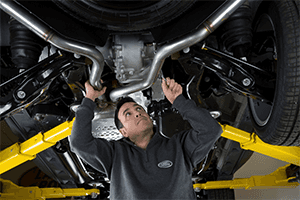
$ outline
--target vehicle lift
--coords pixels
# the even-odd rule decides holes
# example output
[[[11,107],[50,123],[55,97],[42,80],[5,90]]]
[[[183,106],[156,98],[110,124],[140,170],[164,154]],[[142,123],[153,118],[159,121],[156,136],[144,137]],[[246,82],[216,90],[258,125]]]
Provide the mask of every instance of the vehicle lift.
[[[291,147],[271,145],[263,142],[255,133],[249,133],[228,125],[222,125],[223,132],[221,136],[234,141],[239,142],[242,149],[254,151],[289,163],[291,163],[287,165],[279,168],[271,174],[263,176],[253,176],[249,178],[236,178],[232,180],[216,181],[209,181],[205,183],[197,183],[193,185],[195,191],[199,191],[202,189],[221,189],[225,188],[234,189],[262,189],[280,187],[289,187],[294,188],[300,185],[300,147],[295,146]],[[22,143],[17,143],[7,148],[0,152],[0,174],[5,172],[29,160],[33,160],[38,153],[56,144],[56,142],[65,138],[71,134],[74,119],[71,121],[67,121],[44,133],[40,133]],[[90,195],[94,199],[101,191],[97,189],[90,189],[78,188],[72,189],[50,188],[26,187],[18,186],[8,180],[0,179],[0,199],[10,200],[15,199],[29,200],[30,199],[64,198],[74,196],[86,196]]]

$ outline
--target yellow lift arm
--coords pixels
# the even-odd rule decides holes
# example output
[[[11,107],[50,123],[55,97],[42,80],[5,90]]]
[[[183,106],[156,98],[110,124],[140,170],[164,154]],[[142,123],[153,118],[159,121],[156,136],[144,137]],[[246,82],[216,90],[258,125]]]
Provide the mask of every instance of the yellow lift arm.
[[[35,158],[37,154],[50,147],[54,145],[59,141],[70,135],[71,135],[71,131],[73,126],[74,118],[73,121],[67,122],[69,121],[63,123],[52,129],[44,133],[45,134],[40,133],[36,135],[22,143],[17,143],[7,148],[0,152],[0,174],[1,174],[27,161]]]
[[[38,153],[56,144],[56,142],[70,135],[74,120],[73,121],[65,122],[58,126],[48,131],[44,134],[40,133],[22,143],[17,143],[0,152],[0,174],[1,174],[27,161],[35,158]],[[295,165],[300,166],[300,147],[291,147],[277,146],[264,143],[255,133],[249,133],[228,125],[222,125],[223,132],[221,136],[240,143],[241,148],[254,151]],[[208,182],[204,184],[195,184],[193,188],[204,189],[233,188],[248,188],[272,186],[299,186],[298,182],[291,183],[287,182],[291,179],[295,179],[297,177],[288,177],[282,168],[269,175],[263,176],[255,176],[244,179],[237,179],[230,181],[218,181]],[[51,193],[59,190],[54,190],[53,188],[48,188]],[[80,189],[73,189],[79,191]],[[289,167],[284,167],[285,169]]]
[[[7,200],[33,200],[31,199],[38,200],[43,200],[49,198],[62,198],[74,196],[86,196],[91,195],[91,196],[100,194],[100,191],[97,189],[90,189],[78,188],[72,189],[50,188],[28,187],[21,187],[16,185],[10,181],[9,180],[5,180],[0,178],[0,199]]]
[[[38,153],[56,144],[56,142],[70,135],[72,129],[74,118],[73,121],[65,122],[58,126],[44,133],[45,134],[40,133],[34,136],[21,144],[17,143],[11,146],[0,152],[0,174],[1,174],[29,160],[34,159]],[[254,133],[249,133],[233,127],[228,125],[221,125],[223,129],[223,132],[221,136],[240,143],[242,148],[247,150],[251,150],[277,159],[300,166],[300,147],[292,147],[278,146],[272,145],[265,143]]]
[[[281,146],[271,145],[264,142],[254,133],[249,133],[231,126],[227,125],[221,125],[223,130],[223,132],[221,136],[234,141],[239,142],[242,149],[254,151],[283,161],[294,164],[295,165],[300,166],[300,147],[294,146]]]
[[[283,187],[295,187],[299,186],[299,183],[295,181],[297,180],[291,181],[297,177],[291,176],[293,177],[288,177],[288,175],[287,171],[290,167],[292,165],[288,164],[288,165],[281,167],[280,166],[277,170],[270,174],[262,176],[253,176],[249,178],[237,178],[233,180],[215,181],[209,181],[205,183],[197,183],[193,185],[193,186],[196,191],[202,189],[208,190],[209,189],[221,189],[225,188],[236,189],[265,189]]]

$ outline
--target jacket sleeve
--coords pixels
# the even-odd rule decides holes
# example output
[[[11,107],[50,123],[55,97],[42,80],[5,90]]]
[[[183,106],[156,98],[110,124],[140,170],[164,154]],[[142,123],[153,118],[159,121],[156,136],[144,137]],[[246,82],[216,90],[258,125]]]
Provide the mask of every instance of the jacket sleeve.
[[[106,173],[109,178],[112,164],[114,148],[114,144],[103,139],[94,138],[91,132],[92,128],[92,124],[91,122],[94,117],[94,109],[96,105],[93,101],[87,98],[84,98],[81,105],[77,110],[75,114],[75,119],[71,133],[69,137],[71,150],[78,155],[89,164],[98,171]]]
[[[192,129],[187,131],[182,132],[177,136],[182,144],[184,151],[186,155],[191,162],[194,168],[195,166],[204,159],[203,158],[207,155],[214,144],[221,135],[223,131],[221,127],[218,123],[210,114],[208,110],[201,108],[197,107],[194,101],[187,99],[182,95],[179,95],[175,100],[172,106],[173,108],[177,109],[182,116],[184,120],[186,120],[191,124]]]

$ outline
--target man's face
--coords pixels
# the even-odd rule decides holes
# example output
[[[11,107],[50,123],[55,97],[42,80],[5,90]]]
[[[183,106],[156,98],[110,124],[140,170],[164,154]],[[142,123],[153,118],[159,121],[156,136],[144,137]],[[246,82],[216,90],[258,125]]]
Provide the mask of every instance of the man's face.
[[[143,134],[145,134],[153,130],[153,123],[149,116],[145,111],[142,106],[139,105],[133,102],[130,102],[123,104],[120,109],[118,115],[119,120],[120,120],[124,127],[120,129],[120,131],[124,137],[129,137],[130,140],[134,142],[134,140],[135,142],[137,137],[143,137]]]

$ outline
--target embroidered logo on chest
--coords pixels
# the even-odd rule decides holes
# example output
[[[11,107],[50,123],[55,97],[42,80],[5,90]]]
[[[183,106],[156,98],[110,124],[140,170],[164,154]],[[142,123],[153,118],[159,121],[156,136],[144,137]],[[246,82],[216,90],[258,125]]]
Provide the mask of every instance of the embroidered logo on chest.
[[[170,168],[173,164],[173,162],[169,160],[165,160],[163,161],[159,163],[158,162],[158,167],[161,168]]]

